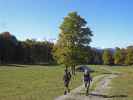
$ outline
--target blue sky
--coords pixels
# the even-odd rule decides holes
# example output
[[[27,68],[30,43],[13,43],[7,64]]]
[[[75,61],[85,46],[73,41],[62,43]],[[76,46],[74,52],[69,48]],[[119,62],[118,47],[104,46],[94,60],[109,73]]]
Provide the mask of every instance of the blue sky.
[[[132,38],[133,30],[133,0],[0,0],[0,32],[7,31],[11,32],[14,35],[19,39],[21,40],[25,40],[27,38],[32,38],[40,40],[45,39],[57,39],[58,37],[59,31],[59,27],[62,21],[63,21],[63,17],[67,15],[69,12],[76,11],[84,18],[85,18],[88,23],[88,25],[91,29],[92,30],[94,35],[92,39],[91,46],[96,47],[104,48],[120,46],[118,47],[125,47],[129,45],[133,45],[133,36]]]

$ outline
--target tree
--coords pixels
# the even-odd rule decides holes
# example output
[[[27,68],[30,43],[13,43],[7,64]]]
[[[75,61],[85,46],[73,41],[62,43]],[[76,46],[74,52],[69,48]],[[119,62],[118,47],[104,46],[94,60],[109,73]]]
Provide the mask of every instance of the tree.
[[[75,68],[75,66],[79,64],[84,63],[85,59],[88,59],[85,57],[89,55],[86,54],[88,53],[86,49],[89,45],[89,44],[91,41],[92,31],[88,28],[86,24],[88,23],[82,18],[82,17],[77,14],[77,12],[72,12],[68,14],[69,15],[65,17],[63,22],[60,27],[61,32],[60,32],[58,41],[57,42],[55,46],[54,47],[54,55],[59,64],[64,64],[66,66],[72,66],[70,67]]]
[[[128,48],[127,46],[127,54],[125,62],[127,65],[133,65],[133,46],[129,46]]]
[[[121,59],[122,61],[122,56],[121,49],[120,48],[116,48],[116,50],[114,54],[114,63],[120,65],[122,64]]]
[[[27,39],[27,40],[22,42],[23,52],[24,62],[27,63],[38,64],[42,63],[49,64],[47,63],[52,63],[53,61],[52,53],[53,43],[51,43],[47,41],[37,41],[33,39],[31,40]]]
[[[103,50],[102,49],[92,48],[92,64],[102,64],[103,63],[102,60],[102,56]]]
[[[38,64],[43,63],[48,64],[54,62],[52,55],[53,43],[46,41],[37,41],[34,39],[30,40],[30,39],[25,40],[27,41],[18,41],[15,36],[8,32],[2,32],[0,35],[0,63],[6,63],[4,64],[15,63],[31,63],[29,64],[33,63],[31,64],[35,63]]]
[[[122,58],[121,61],[123,65],[125,65],[126,55],[127,57],[127,52],[125,48],[122,48],[121,51]]]
[[[109,50],[111,49],[105,49],[103,52],[103,58],[102,56],[103,60],[103,63],[106,65],[112,65],[113,63],[113,56],[111,51]]]
[[[114,55],[114,63],[118,65],[124,65],[125,59],[125,50],[124,49],[116,48]]]
[[[0,35],[0,53],[1,51],[0,59],[1,63],[6,63],[4,62],[11,63],[15,61],[15,56],[14,56],[16,52],[15,51],[18,44],[18,41],[15,36],[12,35],[8,32],[2,32]]]

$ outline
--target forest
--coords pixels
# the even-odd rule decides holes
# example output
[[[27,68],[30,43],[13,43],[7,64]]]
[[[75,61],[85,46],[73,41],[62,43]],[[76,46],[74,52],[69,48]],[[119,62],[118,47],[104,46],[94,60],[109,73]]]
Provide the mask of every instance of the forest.
[[[19,40],[13,35],[9,32],[2,32],[0,35],[0,63],[3,64],[11,64],[15,63],[20,64],[56,64],[57,62],[53,55],[54,47],[55,44],[48,41],[37,41],[34,39],[28,39],[24,41],[21,41]],[[87,59],[81,64],[97,64],[114,65],[132,65],[133,63],[133,46],[129,46],[126,48],[118,48],[120,47],[113,48],[109,48],[101,49],[93,47],[88,46],[86,50],[87,52]]]

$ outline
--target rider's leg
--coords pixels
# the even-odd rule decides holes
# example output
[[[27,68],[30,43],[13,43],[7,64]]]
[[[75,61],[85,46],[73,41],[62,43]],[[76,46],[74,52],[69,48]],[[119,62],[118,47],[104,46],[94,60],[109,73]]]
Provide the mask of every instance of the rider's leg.
[[[69,87],[69,83],[68,81],[66,87],[67,87],[67,91],[69,94],[70,90]]]
[[[67,88],[68,92],[69,94],[70,92],[69,85],[69,83]]]
[[[64,95],[66,95],[68,90],[68,85],[69,84],[65,83],[65,88]]]
[[[85,80],[84,84],[85,82],[85,88],[87,88],[87,82]]]
[[[87,86],[86,95],[90,94],[89,93],[90,82],[88,82]]]
[[[67,93],[67,90],[65,86],[64,95],[68,94]]]

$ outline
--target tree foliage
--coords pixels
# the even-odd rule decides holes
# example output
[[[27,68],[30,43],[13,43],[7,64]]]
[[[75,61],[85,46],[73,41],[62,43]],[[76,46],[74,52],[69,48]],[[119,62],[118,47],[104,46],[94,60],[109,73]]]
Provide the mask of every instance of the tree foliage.
[[[26,41],[21,41],[17,40],[15,36],[12,35],[8,32],[4,32],[0,34],[0,62],[3,63],[35,63],[33,64],[40,63],[49,63],[54,61],[52,55],[53,43],[52,43],[45,41],[41,41],[31,40],[27,39]]]
[[[122,54],[120,48],[116,48],[116,50],[114,56],[114,63],[119,65],[123,63],[121,62],[122,60]]]
[[[124,65],[125,63],[124,64],[126,55],[125,49],[116,48],[114,55],[114,63],[117,65]]]
[[[91,41],[92,31],[86,26],[87,22],[80,16],[76,13],[78,12],[72,12],[68,14],[69,15],[65,17],[63,22],[60,27],[61,32],[60,32],[58,41],[54,47],[54,55],[57,60],[59,64],[63,64],[67,66],[74,66],[78,64],[83,63],[87,60],[89,59],[89,54],[88,49],[91,49],[89,48],[89,44]]]
[[[88,64],[103,64],[102,58],[103,50],[102,49],[92,48],[91,53],[92,51],[91,55],[92,53],[92,58],[90,63]]]
[[[103,64],[108,65],[112,65],[113,63],[113,57],[112,53],[109,49],[105,49],[103,52],[103,58],[102,56],[103,60]]]
[[[0,34],[0,50],[1,54],[0,52],[0,58],[2,63],[7,62],[13,62],[15,59],[14,54],[15,56],[16,51],[15,53],[15,48],[17,47],[18,41],[15,36],[12,35],[8,32],[4,32]]]
[[[127,48],[127,53],[125,63],[128,65],[133,65],[133,46],[131,46]]]

